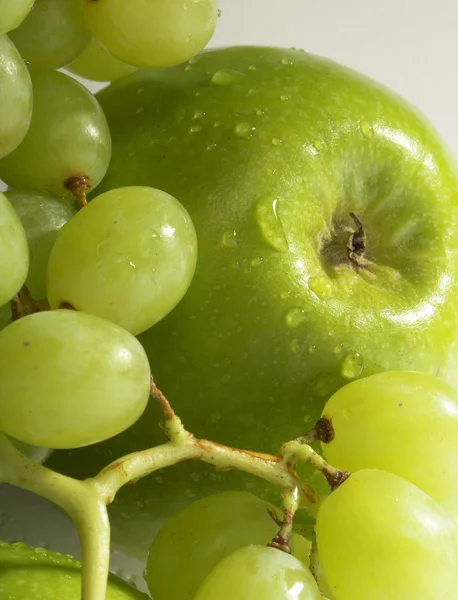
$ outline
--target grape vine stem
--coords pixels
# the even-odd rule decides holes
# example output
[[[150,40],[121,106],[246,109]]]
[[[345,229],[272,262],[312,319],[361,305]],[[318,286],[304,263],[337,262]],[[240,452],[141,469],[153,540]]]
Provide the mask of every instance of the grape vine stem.
[[[313,489],[301,481],[295,469],[296,462],[310,462],[326,476],[329,482],[339,481],[346,475],[332,467],[309,446],[296,440],[284,444],[278,454],[271,455],[229,447],[207,440],[197,438],[187,431],[165,397],[152,380],[151,385],[151,395],[159,401],[165,416],[165,426],[168,442],[153,448],[126,455],[107,466],[94,477],[81,481],[57,473],[25,457],[4,434],[0,434],[0,480],[23,488],[46,498],[64,509],[75,523],[80,539],[82,551],[82,600],[104,600],[105,596],[109,566],[110,528],[107,507],[114,499],[120,488],[158,470],[186,460],[201,460],[221,470],[237,469],[258,476],[282,489],[282,507],[285,517],[279,533],[279,540],[287,552],[294,514],[298,508],[305,508],[315,515],[319,505],[319,497]]]

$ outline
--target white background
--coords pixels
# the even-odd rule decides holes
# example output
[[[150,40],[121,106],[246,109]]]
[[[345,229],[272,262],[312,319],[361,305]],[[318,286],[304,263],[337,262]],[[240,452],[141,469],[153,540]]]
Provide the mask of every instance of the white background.
[[[221,46],[231,44],[258,44],[301,47],[310,52],[323,55],[361,71],[391,87],[415,104],[430,118],[458,157],[458,4],[457,0],[308,0],[219,0],[222,14],[212,46]],[[65,552],[77,553],[78,547],[72,524],[60,513],[53,510],[46,502],[20,491],[0,487],[0,539],[24,539],[35,545],[48,544]],[[126,564],[119,556],[114,558],[113,564],[141,574],[142,565]]]

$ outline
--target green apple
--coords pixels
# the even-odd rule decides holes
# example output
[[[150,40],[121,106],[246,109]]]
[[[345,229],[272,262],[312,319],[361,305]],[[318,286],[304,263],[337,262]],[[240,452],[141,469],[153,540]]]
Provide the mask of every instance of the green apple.
[[[171,314],[139,338],[148,352],[155,379],[191,432],[223,443],[274,452],[282,443],[308,431],[333,392],[352,379],[386,370],[418,370],[438,374],[454,385],[458,383],[458,362],[451,351],[456,342],[457,322],[458,179],[455,164],[432,127],[416,110],[384,87],[333,62],[295,50],[248,47],[208,51],[187,65],[167,70],[143,70],[119,80],[99,94],[113,136],[113,157],[108,174],[97,193],[128,184],[159,187],[179,199],[190,213],[198,233],[199,255],[196,276],[185,298]],[[266,497],[269,487],[240,474],[217,473],[199,464],[183,464],[123,489],[112,509],[115,543],[134,553],[144,553],[161,520],[194,499],[221,489],[249,488]],[[91,475],[117,456],[164,441],[160,411],[153,401],[142,419],[129,431],[105,443],[69,453],[56,453],[49,464],[80,477]]]
[[[7,600],[80,600],[81,594],[81,566],[79,562],[71,557],[62,555],[43,548],[32,548],[21,543],[8,544],[0,541],[0,599]],[[147,596],[116,577],[110,575],[106,600],[147,600]]]

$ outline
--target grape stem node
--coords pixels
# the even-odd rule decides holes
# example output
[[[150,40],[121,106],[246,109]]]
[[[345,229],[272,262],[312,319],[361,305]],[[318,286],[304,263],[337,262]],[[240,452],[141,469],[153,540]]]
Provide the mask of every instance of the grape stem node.
[[[296,440],[284,444],[278,454],[267,454],[234,448],[204,439],[199,439],[187,431],[164,395],[151,379],[151,396],[159,401],[165,416],[165,430],[169,441],[149,449],[132,453],[113,462],[92,478],[80,481],[55,472],[33,461],[22,454],[4,434],[0,433],[0,481],[15,485],[44,497],[64,509],[74,521],[80,538],[82,551],[82,600],[104,600],[109,569],[110,528],[107,509],[121,487],[134,482],[158,470],[186,460],[200,460],[220,470],[237,469],[259,477],[279,487],[282,491],[282,503],[283,516],[279,532],[270,545],[290,553],[290,540],[295,512],[304,507],[314,516],[319,508],[319,498],[316,492],[302,481],[294,468],[297,462],[309,462],[324,474],[332,487],[349,475],[332,467],[309,446]]]

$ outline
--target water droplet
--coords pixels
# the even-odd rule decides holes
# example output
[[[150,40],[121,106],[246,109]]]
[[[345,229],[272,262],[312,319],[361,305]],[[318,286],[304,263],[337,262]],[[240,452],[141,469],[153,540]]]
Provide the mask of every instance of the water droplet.
[[[205,115],[205,113],[200,111],[196,111],[191,118],[195,120],[201,118]]]
[[[213,127],[218,127],[222,125],[223,123],[220,121],[216,121],[213,123]]]
[[[280,298],[284,300],[288,298],[290,296],[291,292],[290,290],[286,291],[285,291],[280,294]]]
[[[231,376],[229,374],[225,374],[221,379],[221,383],[224,385],[226,385],[230,382]]]
[[[334,347],[333,351],[335,355],[341,354],[343,352],[343,348],[344,348],[343,344],[339,344]]]
[[[196,483],[200,481],[201,477],[201,475],[200,474],[196,472],[192,472],[190,476],[190,477],[192,480],[192,481],[196,482]]]
[[[237,238],[236,240],[237,232],[234,230],[230,230],[228,229],[223,233],[221,242],[223,246],[229,248],[233,248],[237,246]]]
[[[250,88],[248,92],[249,95],[252,95],[256,93],[256,90],[254,88]]]
[[[285,320],[288,327],[295,330],[298,326],[306,320],[306,316],[307,314],[305,310],[298,307],[296,307],[289,310],[286,314]]]
[[[192,490],[188,489],[189,490],[185,490],[184,494],[189,498],[194,498],[196,495]]]
[[[308,349],[309,354],[310,353],[314,353],[316,351],[317,347],[315,345],[311,345]]]
[[[372,126],[368,123],[364,121],[360,121],[360,129],[364,137],[369,138],[371,138],[374,134],[374,132]]]
[[[206,148],[207,152],[208,151],[215,149],[217,146],[217,144],[215,143],[211,143],[213,144],[209,144]]]
[[[245,122],[242,122],[237,124],[234,128],[234,134],[241,138],[248,139],[252,136],[254,129],[249,123]]]
[[[213,85],[222,86],[227,86],[235,84],[239,82],[245,78],[244,74],[240,72],[232,70],[217,70],[212,76],[210,81]]]
[[[194,125],[189,129],[190,133],[196,133],[201,131],[202,129],[203,128],[199,125]]]
[[[261,233],[266,242],[272,247],[282,253],[288,249],[288,244],[281,220],[279,215],[280,203],[278,199],[274,199],[270,197],[261,197],[256,201],[255,208],[255,216]]]
[[[263,109],[259,108],[255,111],[256,116],[261,116],[265,114],[265,111]]]
[[[319,151],[320,150],[322,149],[323,145],[321,141],[319,140],[315,140],[313,146],[314,144],[315,149]]]
[[[251,64],[248,68],[248,70],[253,71],[251,70],[256,70],[256,66],[252,65]]]
[[[137,108],[136,112],[137,114],[141,114],[144,110],[144,108],[145,107],[141,106]]]
[[[320,300],[324,300],[329,299],[332,295],[332,288],[331,284],[327,278],[323,277],[311,277],[308,281],[309,288]]]
[[[291,351],[296,354],[299,353],[300,349],[300,344],[298,340],[296,339],[294,339],[291,343]]]
[[[289,100],[289,96],[285,95],[281,95],[280,98],[283,101]]]
[[[283,140],[275,137],[271,140],[273,145],[277,146],[281,146],[283,144]]]
[[[342,362],[341,367],[341,372],[342,376],[348,379],[353,379],[359,376],[363,369],[363,360],[361,355],[357,352],[352,351],[345,356]]]
[[[292,65],[293,63],[293,61],[292,60],[287,58],[283,58],[281,62],[284,65]]]
[[[186,65],[185,68],[186,71],[190,71],[192,68],[192,66],[190,65]]]
[[[262,264],[263,258],[261,257],[256,257],[252,259],[251,264],[252,267],[258,267]]]
[[[191,58],[190,60],[189,58],[188,64],[192,65],[197,63],[198,62],[196,58]]]

